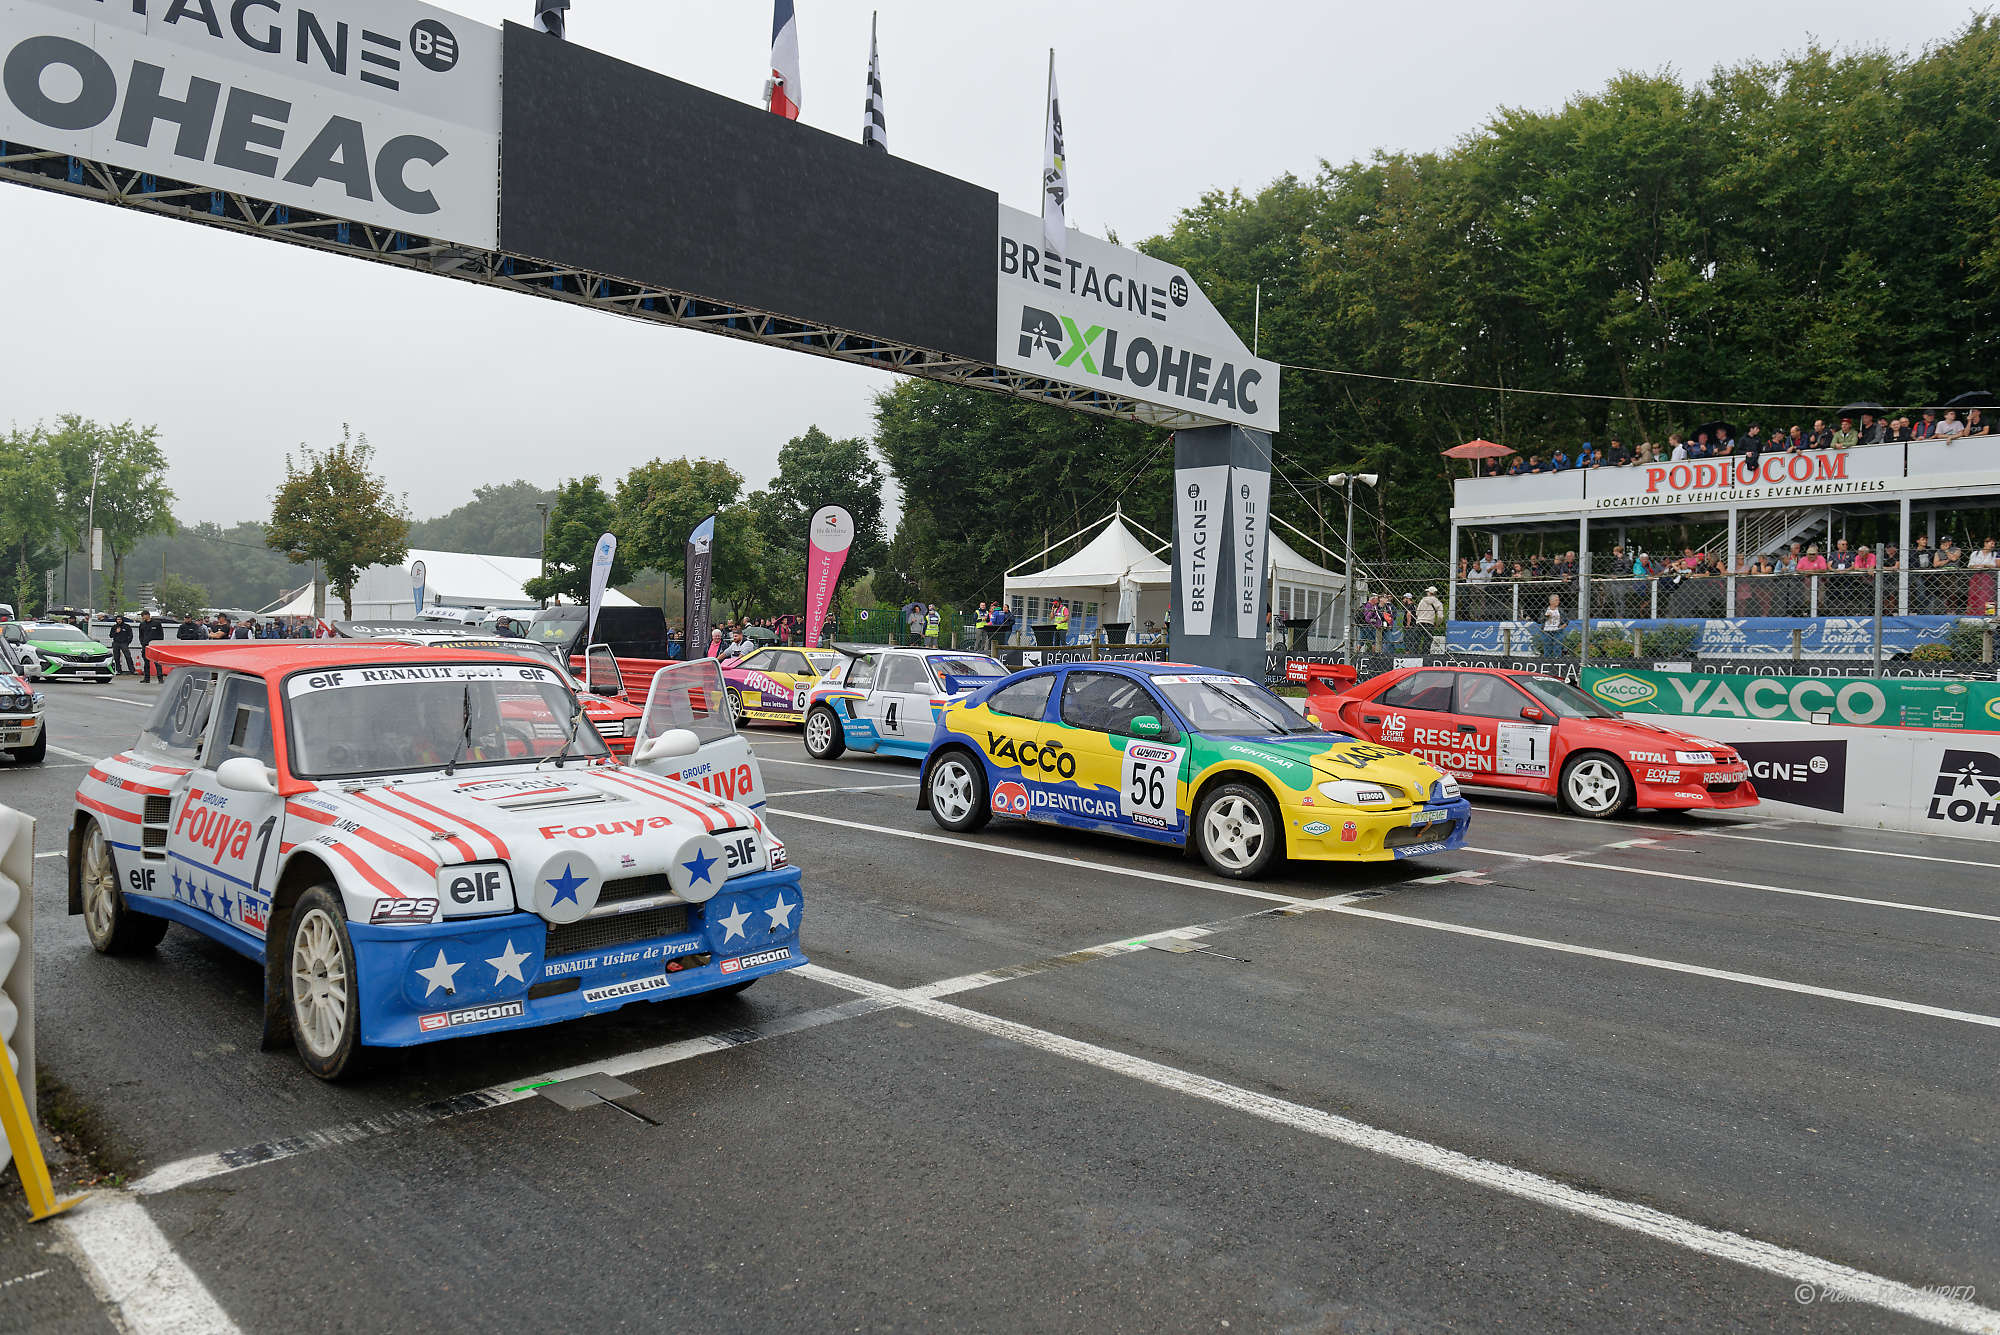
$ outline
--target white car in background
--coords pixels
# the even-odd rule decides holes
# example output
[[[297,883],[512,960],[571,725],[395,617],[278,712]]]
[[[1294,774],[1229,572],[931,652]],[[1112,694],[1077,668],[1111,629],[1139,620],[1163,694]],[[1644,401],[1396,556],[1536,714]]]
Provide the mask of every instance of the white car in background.
[[[46,756],[47,742],[44,696],[31,682],[18,647],[0,638],[0,749],[9,753],[17,763],[39,764]]]
[[[848,749],[923,759],[933,738],[937,716],[945,705],[1007,675],[1009,670],[989,655],[957,650],[863,646],[835,646],[845,657],[807,695],[804,717],[805,749],[814,759],[832,760]]]

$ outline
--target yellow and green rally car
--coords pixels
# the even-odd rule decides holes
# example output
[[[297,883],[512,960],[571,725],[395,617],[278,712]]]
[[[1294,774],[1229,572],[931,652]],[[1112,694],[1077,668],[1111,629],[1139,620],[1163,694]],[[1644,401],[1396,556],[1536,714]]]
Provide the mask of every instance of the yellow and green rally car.
[[[1176,664],[1094,662],[1026,669],[943,707],[922,774],[918,803],[949,831],[975,831],[994,816],[1058,824],[1193,848],[1222,876],[1245,879],[1263,874],[1282,856],[1305,860],[1379,861],[1446,852],[1464,844],[1471,811],[1455,780],[1403,751],[1317,729],[1260,684],[1218,670]]]

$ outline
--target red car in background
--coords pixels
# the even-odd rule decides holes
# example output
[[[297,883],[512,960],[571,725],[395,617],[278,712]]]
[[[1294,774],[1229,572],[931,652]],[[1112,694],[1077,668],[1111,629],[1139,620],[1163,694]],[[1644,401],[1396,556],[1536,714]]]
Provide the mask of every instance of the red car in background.
[[[1397,669],[1356,685],[1352,669],[1317,665],[1308,669],[1308,717],[1326,730],[1347,732],[1414,754],[1467,784],[1550,795],[1579,817],[1610,818],[1631,807],[1650,810],[1729,809],[1755,806],[1759,800],[1742,757],[1730,747],[1705,738],[1624,718],[1576,687],[1553,676],[1498,668],[1420,667]]]

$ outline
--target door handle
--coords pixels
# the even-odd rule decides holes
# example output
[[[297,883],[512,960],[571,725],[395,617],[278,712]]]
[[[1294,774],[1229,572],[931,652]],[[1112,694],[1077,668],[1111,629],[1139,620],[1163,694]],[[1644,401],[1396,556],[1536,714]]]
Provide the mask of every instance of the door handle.
[[[1361,717],[1364,723],[1379,724],[1382,720],[1382,716],[1378,715],[1372,715],[1364,713]]]
[[[1478,730],[1476,725],[1464,724],[1460,724],[1457,728],[1458,735],[1467,735],[1476,736]]]

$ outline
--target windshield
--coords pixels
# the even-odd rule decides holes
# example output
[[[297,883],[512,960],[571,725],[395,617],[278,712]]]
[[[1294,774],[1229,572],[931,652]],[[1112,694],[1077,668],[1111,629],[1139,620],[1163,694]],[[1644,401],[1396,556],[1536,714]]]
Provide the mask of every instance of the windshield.
[[[1515,682],[1528,690],[1537,700],[1548,707],[1561,717],[1584,718],[1610,718],[1619,716],[1576,687],[1559,679],[1548,677],[1515,677]]]
[[[1158,675],[1151,679],[1197,733],[1228,736],[1262,736],[1278,733],[1314,733],[1320,730],[1267,689],[1244,678],[1215,674],[1197,675]]]
[[[576,635],[583,618],[554,615],[545,612],[528,626],[526,638],[540,643],[561,645]]]
[[[52,624],[34,627],[26,632],[30,641],[52,642],[75,641],[88,641],[89,637],[72,626]]]
[[[940,680],[948,676],[1007,676],[1007,670],[997,660],[979,655],[965,655],[948,657],[933,657],[928,661]]]
[[[349,778],[441,768],[457,757],[461,766],[472,767],[555,757],[570,739],[575,699],[551,669],[463,663],[342,668],[294,674],[286,684],[290,722],[288,744],[293,772],[303,778]],[[569,755],[585,759],[608,754],[600,738],[579,716]]]

